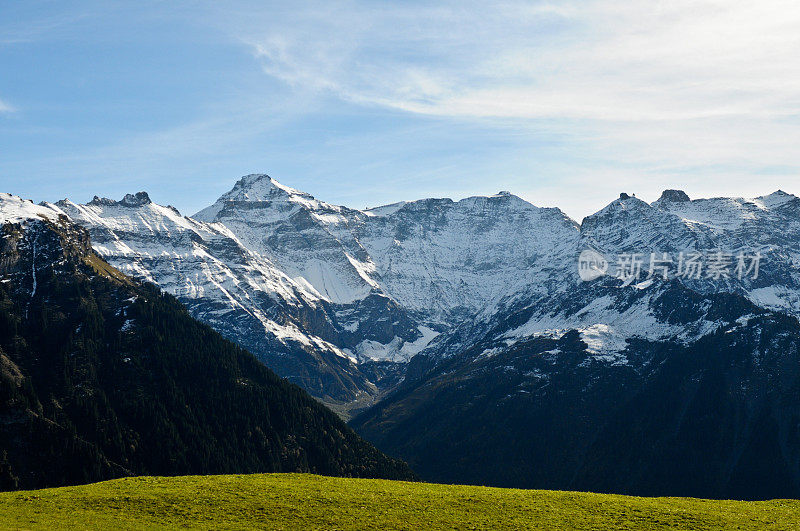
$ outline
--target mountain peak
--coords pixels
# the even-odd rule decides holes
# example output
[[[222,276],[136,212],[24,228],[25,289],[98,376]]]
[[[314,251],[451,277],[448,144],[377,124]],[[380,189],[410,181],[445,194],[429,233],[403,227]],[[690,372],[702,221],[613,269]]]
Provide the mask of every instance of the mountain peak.
[[[141,191],[134,194],[126,194],[122,200],[118,201],[108,198],[95,195],[91,201],[87,204],[95,206],[112,206],[119,205],[129,207],[135,207],[144,206],[152,203],[147,192]],[[56,203],[58,205],[71,203],[67,198]]]
[[[281,184],[267,174],[249,174],[239,179],[231,190],[222,195],[215,203],[191,216],[197,220],[210,222],[215,221],[218,215],[233,203],[283,202],[313,210],[322,209],[335,209],[339,208],[317,200],[312,195]]]
[[[629,212],[640,212],[652,208],[649,204],[632,195],[625,193],[621,193],[619,198],[614,200],[605,207],[598,211],[584,218],[581,224],[582,230],[595,225],[602,219],[606,218],[606,216],[614,216],[620,213]]]
[[[681,190],[672,189],[668,189],[663,191],[658,201],[663,202],[689,202],[690,198],[685,192]]]
[[[755,199],[764,204],[765,207],[770,208],[778,207],[783,205],[794,199],[798,198],[792,194],[787,193],[782,190],[778,190],[770,194]]]
[[[115,200],[103,197],[102,198],[96,195],[95,195],[89,203],[91,205],[98,205],[109,206],[114,205],[117,203]],[[66,201],[66,199],[62,201]]]
[[[646,202],[636,197],[635,194],[624,193],[620,193],[619,198],[613,201],[606,207],[602,210],[600,212],[610,209],[613,210],[618,209],[623,210],[627,210],[644,206],[649,206]]]
[[[493,195],[485,196],[488,199],[502,200],[506,201],[515,202],[519,202],[535,206],[530,204],[529,202],[509,191],[504,190],[497,193]],[[479,198],[484,196],[472,196]]]
[[[232,190],[223,195],[220,199],[226,200],[245,201],[256,201],[273,200],[282,196],[301,196],[307,198],[313,198],[309,194],[284,185],[274,179],[266,174],[249,174],[237,181]]]
[[[123,206],[135,207],[147,205],[151,203],[149,196],[145,191],[141,191],[134,194],[126,194],[120,202]]]

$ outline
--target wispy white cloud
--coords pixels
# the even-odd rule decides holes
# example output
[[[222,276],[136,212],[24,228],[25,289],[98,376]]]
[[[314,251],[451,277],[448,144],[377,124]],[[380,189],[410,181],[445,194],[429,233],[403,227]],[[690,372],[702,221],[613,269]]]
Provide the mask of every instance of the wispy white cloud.
[[[646,1],[565,3],[558,7],[548,4],[478,5],[463,9],[412,6],[377,9],[350,4],[275,16],[271,25],[256,17],[255,28],[244,29],[242,37],[262,60],[265,71],[292,84],[331,90],[348,99],[381,104],[420,113],[460,116],[533,118],[552,117],[625,121],[690,119],[724,116],[788,116],[800,112],[800,63],[796,59],[800,5],[780,0],[753,2],[686,0],[664,3]]]
[[[512,122],[521,132],[548,129],[567,130],[575,137],[580,156],[625,165],[618,173],[637,171],[640,177],[661,185],[689,173],[715,185],[724,193],[731,182],[724,174],[757,175],[766,166],[782,168],[783,179],[800,172],[796,146],[800,140],[800,32],[800,5],[793,1],[677,0],[671,2],[586,0],[559,2],[458,3],[382,5],[349,2],[314,6],[234,20],[238,37],[250,45],[265,72],[293,86],[332,94],[351,102],[461,120]],[[609,176],[614,187],[625,180]]]
[[[0,100],[0,113],[8,112],[12,112],[16,109],[10,105],[2,100]]]

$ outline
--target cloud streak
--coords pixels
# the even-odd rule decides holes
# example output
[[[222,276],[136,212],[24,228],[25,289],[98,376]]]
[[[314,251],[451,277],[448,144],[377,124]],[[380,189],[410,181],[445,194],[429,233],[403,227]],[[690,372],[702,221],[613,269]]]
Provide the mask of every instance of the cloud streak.
[[[693,0],[666,3],[640,2],[595,2],[567,3],[562,6],[511,4],[462,10],[451,8],[393,8],[339,7],[331,12],[312,10],[277,18],[277,27],[245,31],[243,39],[252,45],[266,72],[291,84],[330,90],[349,100],[384,105],[419,113],[456,116],[536,118],[608,119],[630,121],[691,119],[724,116],[790,116],[800,111],[800,62],[796,61],[800,8],[790,2],[698,2]]]
[[[782,166],[792,173],[799,169],[795,146],[800,139],[800,33],[800,6],[793,2],[774,0],[762,2],[677,0],[672,2],[631,1],[625,2],[600,1],[485,4],[442,3],[434,7],[416,5],[383,7],[351,2],[330,5],[325,12],[311,6],[289,13],[270,14],[271,20],[236,21],[239,36],[250,46],[266,73],[296,87],[332,94],[348,102],[395,109],[414,114],[473,121],[514,123],[521,131],[568,130],[596,155],[622,159],[655,173],[701,166],[734,166],[756,172],[764,165]]]

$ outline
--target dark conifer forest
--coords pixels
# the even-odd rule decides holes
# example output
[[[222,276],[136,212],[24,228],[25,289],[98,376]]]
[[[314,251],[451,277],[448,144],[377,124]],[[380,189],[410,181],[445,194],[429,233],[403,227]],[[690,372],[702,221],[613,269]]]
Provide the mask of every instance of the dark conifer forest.
[[[182,305],[153,286],[136,282],[109,266],[92,251],[86,231],[64,220],[56,224],[48,221],[3,225],[0,241],[0,488],[4,490],[79,484],[128,475],[167,475],[305,471],[328,475],[406,479],[414,477],[405,463],[386,457],[354,433],[339,418],[298,387],[279,378],[250,354],[190,317]]]

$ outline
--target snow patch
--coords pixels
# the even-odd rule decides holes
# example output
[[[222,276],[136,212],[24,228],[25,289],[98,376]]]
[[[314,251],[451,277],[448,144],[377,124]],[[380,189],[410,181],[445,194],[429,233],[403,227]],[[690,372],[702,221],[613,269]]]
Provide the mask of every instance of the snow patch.
[[[67,215],[60,209],[52,205],[39,205],[35,204],[30,200],[26,200],[14,195],[6,193],[0,193],[0,223],[23,223],[31,220],[44,219],[57,222],[59,215]]]
[[[396,336],[389,343],[385,344],[371,340],[365,340],[358,344],[354,349],[358,360],[364,360],[406,362],[412,357],[427,347],[434,338],[440,334],[436,331],[421,325],[418,329],[422,336],[412,342],[406,342],[401,338]]]
[[[587,344],[587,352],[595,355],[594,358],[603,361],[608,362],[614,365],[622,365],[627,364],[627,358],[620,353],[627,347],[626,339],[612,328],[605,324],[596,324],[591,326],[579,329],[581,339]]]

